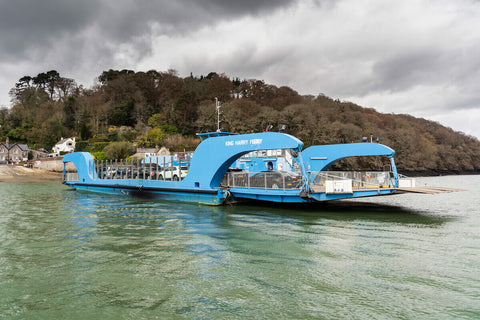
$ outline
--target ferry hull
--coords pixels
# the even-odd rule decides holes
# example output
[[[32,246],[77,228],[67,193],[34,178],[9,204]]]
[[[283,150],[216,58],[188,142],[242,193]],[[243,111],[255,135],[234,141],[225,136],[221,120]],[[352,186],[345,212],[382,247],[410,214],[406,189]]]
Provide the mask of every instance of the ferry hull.
[[[141,198],[147,198],[171,201],[192,202],[209,205],[222,205],[226,197],[225,193],[219,190],[206,191],[184,190],[177,190],[164,188],[142,187],[131,186],[113,185],[105,186],[107,185],[83,184],[73,184],[69,183],[68,185],[75,188],[76,190],[108,194],[129,196],[133,196]]]
[[[237,201],[246,200],[253,200],[286,203],[306,203],[355,198],[385,195],[390,195],[395,193],[395,189],[390,188],[384,189],[371,189],[355,191],[351,193],[332,193],[328,194],[324,192],[318,192],[304,193],[297,189],[293,190],[259,189],[237,188],[231,188],[230,190],[232,198]]]

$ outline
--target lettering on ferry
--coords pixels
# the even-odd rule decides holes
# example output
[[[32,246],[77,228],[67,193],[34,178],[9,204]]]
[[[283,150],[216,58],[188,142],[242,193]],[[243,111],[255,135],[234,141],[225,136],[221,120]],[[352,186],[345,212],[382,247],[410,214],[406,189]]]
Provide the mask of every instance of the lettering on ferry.
[[[227,141],[225,142],[225,146],[234,146],[253,145],[258,145],[262,144],[263,139],[249,139],[251,140],[243,139],[245,140],[240,140],[232,141],[234,140]]]
[[[248,140],[237,140],[236,142],[235,140],[235,145],[246,145],[248,144]]]

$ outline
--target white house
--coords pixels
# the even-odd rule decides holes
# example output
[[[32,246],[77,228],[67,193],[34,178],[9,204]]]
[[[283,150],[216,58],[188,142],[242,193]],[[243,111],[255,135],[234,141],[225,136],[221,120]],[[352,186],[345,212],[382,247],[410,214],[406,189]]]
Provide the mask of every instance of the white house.
[[[60,141],[56,143],[54,147],[51,149],[53,149],[53,153],[57,153],[58,154],[61,152],[73,152],[75,149],[75,137],[71,138],[65,138],[64,140],[63,136]]]

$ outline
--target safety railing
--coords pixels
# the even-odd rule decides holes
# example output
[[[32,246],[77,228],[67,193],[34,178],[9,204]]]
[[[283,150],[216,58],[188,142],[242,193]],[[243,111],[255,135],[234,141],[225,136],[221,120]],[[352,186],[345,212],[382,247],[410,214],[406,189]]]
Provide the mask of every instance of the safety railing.
[[[66,172],[65,175],[65,181],[68,182],[79,181],[78,173],[76,172]]]
[[[394,178],[392,173],[388,171],[321,171],[319,172],[308,172],[310,183],[311,185],[326,186],[327,181],[341,181],[352,180],[352,187],[357,189],[378,188],[393,188],[395,184]]]
[[[309,185],[317,190],[328,190],[332,188],[332,183],[335,190],[337,185],[340,191],[345,190],[349,191],[354,189],[385,188],[393,188],[395,184],[394,178],[392,173],[387,171],[373,172],[375,171],[325,171],[315,172],[309,171],[306,176],[309,180]],[[227,187],[253,188],[270,189],[301,189],[304,183],[304,180],[301,174],[287,171],[268,171],[255,173],[251,173],[244,171],[234,171],[225,173],[220,186]]]
[[[301,189],[303,182],[302,176],[296,173],[288,171],[269,171],[253,173],[242,171],[240,172],[227,172],[222,179],[221,186],[226,187],[250,188],[273,189],[281,189],[285,190],[290,189]]]
[[[98,160],[90,164],[89,169],[90,174],[97,179],[126,179],[149,180],[168,180],[179,181],[184,179],[188,173],[190,161],[178,160],[173,161],[173,155],[170,161],[164,161],[161,163],[156,163],[152,162],[148,163],[142,162],[138,159],[134,158],[130,160],[110,160],[106,161]]]

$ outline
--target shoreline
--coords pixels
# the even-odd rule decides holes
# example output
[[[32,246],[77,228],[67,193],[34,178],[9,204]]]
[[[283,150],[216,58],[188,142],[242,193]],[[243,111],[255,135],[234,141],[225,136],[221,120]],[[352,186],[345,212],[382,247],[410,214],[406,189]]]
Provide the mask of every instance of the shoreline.
[[[434,169],[412,170],[404,170],[398,169],[398,173],[408,177],[429,177],[444,176],[467,175],[480,175],[480,170],[458,170]]]
[[[0,183],[3,182],[61,182],[62,180],[62,173],[33,168],[34,169],[21,166],[11,165],[0,165]]]

